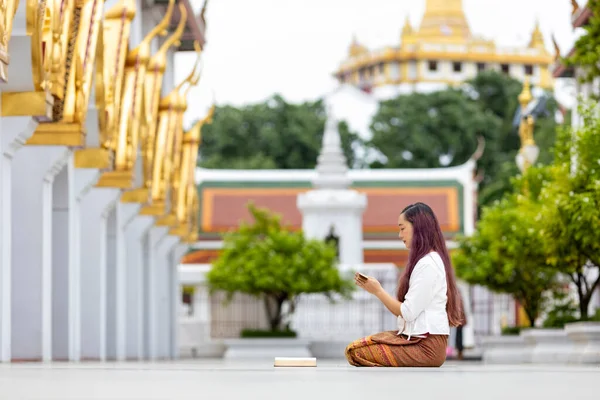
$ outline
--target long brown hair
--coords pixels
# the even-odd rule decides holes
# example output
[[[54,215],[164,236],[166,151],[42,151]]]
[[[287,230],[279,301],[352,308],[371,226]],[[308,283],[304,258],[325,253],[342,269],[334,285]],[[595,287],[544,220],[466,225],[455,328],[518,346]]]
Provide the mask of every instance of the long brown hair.
[[[463,325],[465,321],[464,313],[460,294],[458,290],[454,273],[442,231],[438,221],[433,211],[428,205],[419,202],[408,206],[401,212],[406,220],[412,224],[413,228],[413,233],[409,253],[408,263],[400,279],[397,294],[397,298],[400,302],[404,302],[407,293],[409,289],[409,283],[410,277],[418,261],[433,250],[438,253],[443,261],[446,274],[447,288],[447,311],[449,322],[452,327]]]

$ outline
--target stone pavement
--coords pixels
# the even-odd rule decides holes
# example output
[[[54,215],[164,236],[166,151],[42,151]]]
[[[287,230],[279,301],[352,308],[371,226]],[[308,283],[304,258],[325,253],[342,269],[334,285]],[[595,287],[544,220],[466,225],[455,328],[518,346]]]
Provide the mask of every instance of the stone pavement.
[[[155,363],[8,364],[0,365],[0,400],[89,400],[94,399],[111,400],[139,400],[236,399],[251,400],[256,399],[315,400],[324,399],[363,400],[367,398],[420,400],[435,399],[487,400],[576,399],[580,400],[600,398],[600,366],[585,367],[567,366],[502,366],[471,363],[448,362],[440,369],[353,368],[342,361],[320,361],[317,368],[272,368],[272,361],[226,362],[219,360],[183,361]]]

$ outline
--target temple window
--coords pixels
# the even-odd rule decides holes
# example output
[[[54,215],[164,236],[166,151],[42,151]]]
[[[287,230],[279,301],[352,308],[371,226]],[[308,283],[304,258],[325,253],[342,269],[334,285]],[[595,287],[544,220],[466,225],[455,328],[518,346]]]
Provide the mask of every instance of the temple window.
[[[378,68],[379,66],[379,73],[380,75],[384,75],[385,73],[385,64],[383,63],[379,63]]]
[[[483,72],[486,68],[486,64],[484,63],[477,63],[477,71],[479,72]]]
[[[428,67],[429,71],[437,71],[438,69],[438,65],[437,61],[429,61],[428,63]]]
[[[460,73],[462,70],[462,63],[460,62],[453,62],[453,71],[456,73]]]
[[[530,76],[534,75],[533,74],[533,65],[529,64],[528,64],[524,66],[525,74],[525,75]]]
[[[510,70],[510,68],[509,64],[501,64],[501,69],[502,73],[509,74]]]

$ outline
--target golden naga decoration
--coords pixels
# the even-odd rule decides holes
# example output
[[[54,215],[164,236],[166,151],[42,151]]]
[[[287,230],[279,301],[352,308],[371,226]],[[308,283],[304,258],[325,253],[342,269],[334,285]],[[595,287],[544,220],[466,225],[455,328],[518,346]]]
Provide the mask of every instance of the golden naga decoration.
[[[129,202],[146,204],[151,200],[150,193],[152,181],[153,164],[155,149],[156,133],[161,90],[165,70],[167,63],[167,52],[173,46],[177,46],[184,32],[186,21],[186,12],[184,6],[180,4],[181,17],[174,33],[162,45],[149,61],[148,64],[143,89],[143,98],[141,122],[139,126],[142,158],[143,180],[141,187],[124,193],[121,199],[124,202]]]
[[[188,233],[183,239],[186,243],[195,243],[198,239],[198,235],[200,227],[200,217],[199,200],[197,188],[194,186],[188,188],[188,198],[189,202],[187,219],[189,228]]]
[[[175,151],[180,151],[183,129],[183,116],[187,107],[186,98],[188,90],[198,83],[200,77],[196,76],[197,62],[189,75],[166,96],[159,102],[159,111],[158,126],[155,140],[150,192],[152,202],[141,210],[142,215],[164,216],[167,211],[166,203],[167,191],[175,164],[173,164]],[[180,92],[182,86],[187,83],[191,84],[182,96]],[[199,45],[195,43],[196,50],[200,53]]]
[[[73,1],[65,0],[63,13],[61,13],[61,0],[24,0],[25,26],[26,32],[30,39],[26,48],[20,48],[19,51],[30,52],[31,68],[31,83],[28,89],[18,92],[2,91],[1,116],[8,117],[29,116],[40,122],[53,121],[53,107],[56,100],[64,98],[64,76],[67,47],[61,46],[62,41],[67,39]],[[0,3],[3,12],[0,16],[0,54],[0,66],[4,81],[6,77],[5,69],[9,61],[8,45],[12,35],[13,24],[18,10],[19,0],[4,0]]]
[[[96,186],[101,187],[113,187],[125,189],[131,188],[135,174],[134,167],[137,158],[139,129],[142,111],[144,81],[148,62],[150,58],[150,46],[153,39],[159,35],[163,36],[167,34],[167,29],[171,19],[175,0],[170,0],[168,8],[163,18],[141,42],[137,47],[128,53],[125,62],[123,80],[123,86],[118,118],[115,123],[117,124],[116,130],[115,151],[114,170],[106,172],[101,176]]]
[[[54,95],[53,122],[39,124],[33,136],[28,140],[27,144],[38,145],[50,145],[83,146],[85,142],[85,125],[89,99],[92,87],[92,81],[104,7],[104,0],[64,0],[61,4],[61,8],[56,9],[51,19],[56,20],[61,14],[66,18],[62,23],[63,36],[56,36],[57,31],[53,23],[52,38],[55,49],[66,49],[65,58],[59,59],[53,53],[50,69],[50,77],[49,84]]]
[[[176,178],[180,180],[177,186],[174,184],[173,190],[177,191],[175,199],[176,203],[172,205],[172,211],[176,217],[175,226],[170,230],[170,234],[179,236],[183,238],[189,236],[191,226],[189,213],[192,211],[193,205],[190,197],[196,192],[195,175],[199,146],[201,141],[201,130],[204,125],[212,122],[215,107],[214,102],[206,117],[195,123],[193,127],[184,135],[183,144],[183,155],[180,168],[180,175]]]
[[[185,112],[187,108],[187,95],[190,89],[198,84],[201,75],[196,73],[197,63],[188,77],[177,86],[165,99],[165,103],[172,105],[172,109],[175,116],[175,130],[170,132],[167,144],[160,182],[162,188],[161,195],[164,200],[168,194],[170,201],[170,207],[167,209],[163,208],[161,215],[168,211],[167,214],[157,221],[157,226],[172,226],[176,224],[175,207],[177,203],[178,188],[180,184],[180,178],[183,138],[183,120]],[[189,86],[184,90],[183,95],[180,91],[185,84]]]
[[[99,27],[98,43],[96,49],[95,101],[98,109],[99,136],[98,147],[94,147],[77,150],[75,154],[75,167],[80,168],[95,168],[105,170],[112,170],[114,166],[114,152],[116,148],[116,132],[123,80],[131,23],[136,14],[136,5],[135,0],[122,0],[104,13],[104,18]]]
[[[184,140],[183,125],[184,114],[187,109],[187,96],[192,87],[196,86],[200,79],[201,74],[195,75],[198,64],[196,64],[191,74],[181,83],[177,86],[175,90],[179,91],[187,82],[188,86],[179,97],[179,102],[176,107],[177,117],[177,128],[173,142],[171,152],[171,171],[169,172],[165,169],[166,176],[165,179],[165,185],[169,188],[170,206],[169,213],[165,216],[157,221],[157,225],[161,226],[175,226],[177,222],[176,213],[176,207],[179,202],[180,190],[181,185],[187,182],[181,179],[182,170],[190,164],[184,164],[182,155],[184,154],[183,147]],[[199,43],[195,42],[197,52],[200,57]]]
[[[13,20],[19,4],[19,0],[1,0],[0,3],[0,82],[7,82],[9,60],[8,42],[9,43],[12,31]]]

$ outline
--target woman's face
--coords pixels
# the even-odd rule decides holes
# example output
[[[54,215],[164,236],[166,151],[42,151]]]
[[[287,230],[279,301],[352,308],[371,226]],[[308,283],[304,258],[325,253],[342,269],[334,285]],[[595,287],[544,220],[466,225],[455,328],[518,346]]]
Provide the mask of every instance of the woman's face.
[[[401,214],[398,219],[399,233],[399,237],[404,243],[407,248],[410,249],[412,240],[413,232],[413,227],[411,223],[405,219],[404,214]]]

